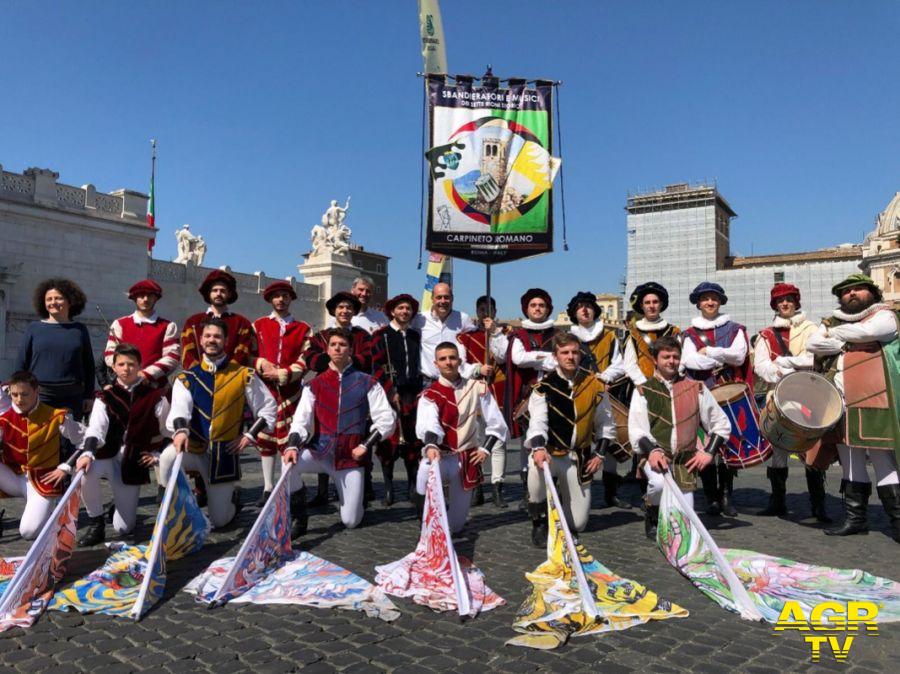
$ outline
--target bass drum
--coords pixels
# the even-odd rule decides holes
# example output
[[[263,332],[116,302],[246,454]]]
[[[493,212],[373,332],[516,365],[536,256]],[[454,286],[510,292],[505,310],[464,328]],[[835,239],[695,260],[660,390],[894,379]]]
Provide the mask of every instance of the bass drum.
[[[777,385],[768,400],[760,419],[760,430],[764,437],[774,446],[787,452],[801,454],[815,446],[824,435],[838,424],[843,414],[843,403],[841,395],[835,386],[821,375],[810,372],[795,372],[785,376]]]
[[[633,452],[629,441],[628,428],[628,420],[629,410],[625,405],[614,397],[610,396],[610,400],[615,427],[616,435],[616,441],[611,444],[608,450],[611,455],[620,463],[627,462],[631,459]]]

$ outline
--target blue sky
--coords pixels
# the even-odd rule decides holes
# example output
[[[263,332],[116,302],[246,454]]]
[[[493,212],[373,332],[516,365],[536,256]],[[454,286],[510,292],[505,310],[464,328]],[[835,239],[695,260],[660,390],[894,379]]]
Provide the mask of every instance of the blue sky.
[[[425,274],[417,269],[422,84],[415,0],[337,2],[5,3],[0,31],[4,65],[0,72],[4,119],[0,142],[0,164],[16,172],[31,166],[54,168],[68,184],[94,183],[102,191],[125,187],[146,191],[149,179],[149,137],[159,138],[157,257],[174,257],[174,230],[186,221],[209,242],[208,263],[279,276],[295,273],[311,229],[331,198],[353,197],[348,221],[357,243],[391,256],[391,292],[420,292]],[[559,227],[555,254],[495,267],[495,291],[504,317],[518,313],[518,295],[531,284],[547,287],[560,309],[576,290],[615,291],[625,269],[625,201],[628,192],[673,182],[713,179],[739,215],[733,226],[732,248],[740,254],[797,251],[860,240],[900,184],[900,61],[896,53],[900,5],[894,1],[844,2],[568,2],[444,0],[442,10],[451,72],[480,74],[489,62],[497,75],[559,78],[570,252],[563,253]],[[457,304],[468,307],[483,290],[483,267],[457,263]]]

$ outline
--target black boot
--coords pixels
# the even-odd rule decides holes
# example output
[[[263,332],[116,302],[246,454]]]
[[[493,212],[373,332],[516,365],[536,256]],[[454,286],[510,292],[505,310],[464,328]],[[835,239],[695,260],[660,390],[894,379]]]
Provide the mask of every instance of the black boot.
[[[329,474],[318,474],[317,479],[317,489],[316,496],[306,504],[308,508],[313,508],[326,506],[328,502],[329,482]]]
[[[645,534],[648,539],[652,540],[656,540],[657,536],[658,521],[659,515],[659,506],[647,505],[645,513]]]
[[[404,463],[407,476],[407,499],[411,502],[413,502],[413,496],[416,490],[416,486],[418,467],[418,461],[410,461],[404,458]]]
[[[392,463],[388,464],[384,463],[382,465],[382,470],[384,482],[384,495],[381,503],[386,507],[390,507],[395,502],[393,476],[394,464]]]
[[[825,530],[825,535],[842,536],[868,533],[867,508],[869,498],[871,494],[871,483],[864,483],[842,480],[841,485],[845,514],[845,519],[841,524]]]
[[[900,543],[900,485],[896,484],[892,484],[877,487],[877,492],[885,512],[890,520],[891,525],[892,537],[896,542]]]
[[[413,503],[415,507],[418,520],[422,522],[424,510],[424,495],[419,493],[414,486],[410,494],[410,499]]]
[[[718,480],[718,474],[715,461],[699,472],[707,504],[706,513],[711,516],[719,516],[721,513],[721,503],[719,499]]]
[[[472,500],[471,502],[473,506],[482,506],[485,502],[484,492],[482,484],[478,484],[473,491]]]
[[[368,507],[369,503],[375,499],[375,495],[372,476],[372,465],[367,465],[364,470],[364,506]]]
[[[785,500],[786,498],[786,485],[788,474],[788,468],[774,468],[770,466],[767,469],[767,476],[771,485],[771,493],[768,506],[756,514],[759,516],[771,516],[784,517],[787,513]]]
[[[492,485],[493,499],[494,508],[505,509],[509,506],[504,502],[502,497],[503,489],[503,482],[494,482]]]
[[[537,503],[528,503],[528,511],[532,521],[532,528],[531,539],[534,546],[539,548],[546,547],[548,534],[547,509],[546,503],[541,502]]]
[[[825,476],[824,472],[807,467],[805,472],[809,495],[812,515],[817,521],[828,524],[833,523],[833,519],[829,517],[825,508],[825,489],[824,484]]]
[[[98,516],[88,518],[88,525],[83,534],[78,541],[78,545],[82,547],[89,547],[101,543],[105,541],[105,528],[106,522],[105,513]]]
[[[641,496],[641,501],[640,508],[642,512],[646,513],[648,506],[646,498],[647,489],[648,481],[645,479],[640,479],[638,480]]]
[[[254,505],[258,508],[262,508],[266,503],[272,492],[270,491],[263,490],[260,496],[257,500]]]
[[[718,470],[719,492],[722,514],[728,517],[737,517],[738,513],[733,504],[733,487],[734,473],[724,462],[717,465]]]
[[[622,500],[617,497],[617,490],[619,478],[617,474],[603,471],[602,474],[602,480],[605,492],[605,502],[608,507],[616,507],[624,509],[632,509],[631,504]]]
[[[156,503],[157,505],[161,505],[164,497],[165,492],[165,488],[159,484],[157,488]]]
[[[520,471],[520,478],[522,482],[523,490],[523,495],[518,507],[519,511],[527,511],[529,503],[528,480],[528,475],[527,464],[525,469]]]
[[[202,477],[199,474],[194,477],[195,491],[195,495],[197,503],[200,508],[206,507],[208,499],[206,485]]]
[[[291,539],[295,539],[305,535],[308,528],[308,516],[306,500],[306,490],[303,486],[302,488],[290,494],[291,528]]]

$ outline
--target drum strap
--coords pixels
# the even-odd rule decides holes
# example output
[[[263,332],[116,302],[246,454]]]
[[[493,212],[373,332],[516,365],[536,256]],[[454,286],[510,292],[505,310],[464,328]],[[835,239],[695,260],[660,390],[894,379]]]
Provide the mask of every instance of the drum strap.
[[[773,327],[772,330],[775,338],[781,350],[783,356],[787,356],[791,355],[789,348],[785,342],[780,330],[777,328]]]

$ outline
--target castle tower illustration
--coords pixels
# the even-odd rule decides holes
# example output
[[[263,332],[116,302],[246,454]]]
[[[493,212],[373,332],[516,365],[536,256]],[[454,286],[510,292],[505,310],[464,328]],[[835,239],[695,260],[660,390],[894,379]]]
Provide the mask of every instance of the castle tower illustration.
[[[480,164],[481,177],[476,180],[476,187],[481,198],[487,202],[494,201],[502,193],[506,178],[506,166],[509,141],[504,141],[499,138],[487,137],[482,140],[482,148]]]

